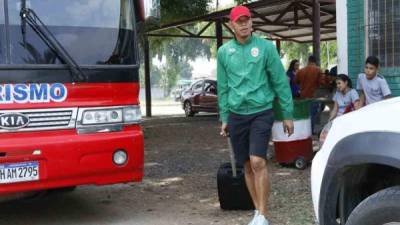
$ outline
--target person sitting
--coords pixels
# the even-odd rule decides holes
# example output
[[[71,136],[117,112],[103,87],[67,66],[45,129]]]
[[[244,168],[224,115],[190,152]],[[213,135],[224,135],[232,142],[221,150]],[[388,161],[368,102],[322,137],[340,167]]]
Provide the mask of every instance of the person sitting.
[[[374,103],[386,99],[390,98],[391,94],[391,91],[387,82],[385,78],[378,74],[379,64],[379,59],[374,56],[369,56],[366,60],[365,64],[364,73],[359,74],[357,81],[357,90],[359,90],[361,98],[360,99],[362,106]]]
[[[344,114],[360,108],[361,107],[360,103],[360,99],[358,94],[356,90],[352,88],[352,83],[350,79],[347,75],[343,74],[341,74],[337,76],[336,82],[337,90],[333,98],[334,104],[332,111],[331,110],[329,121],[333,120],[335,118]]]

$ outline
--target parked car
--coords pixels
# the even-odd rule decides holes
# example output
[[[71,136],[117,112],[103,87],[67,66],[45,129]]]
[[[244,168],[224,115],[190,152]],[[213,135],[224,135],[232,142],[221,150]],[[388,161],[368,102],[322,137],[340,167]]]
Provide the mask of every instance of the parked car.
[[[171,92],[171,98],[175,100],[176,101],[181,101],[182,93],[184,91],[188,88],[189,88],[193,81],[191,80],[178,80],[176,85],[174,89]]]
[[[385,225],[400,224],[400,125],[399,121],[400,107],[400,97],[398,97],[369,105],[358,110],[339,117],[334,120],[320,151],[316,155],[313,161],[311,176],[314,209],[320,225]]]
[[[184,109],[186,117],[193,117],[196,113],[201,112],[218,112],[217,89],[217,81],[208,79],[203,79],[194,82],[188,89],[182,92],[182,108]]]

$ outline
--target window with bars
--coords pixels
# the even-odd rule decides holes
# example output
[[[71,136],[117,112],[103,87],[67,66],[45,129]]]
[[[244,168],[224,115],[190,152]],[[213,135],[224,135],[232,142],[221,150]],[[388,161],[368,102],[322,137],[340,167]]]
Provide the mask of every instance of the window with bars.
[[[366,27],[368,46],[368,54],[377,56],[380,60],[380,66],[385,68],[400,67],[400,0],[368,0],[367,26]]]

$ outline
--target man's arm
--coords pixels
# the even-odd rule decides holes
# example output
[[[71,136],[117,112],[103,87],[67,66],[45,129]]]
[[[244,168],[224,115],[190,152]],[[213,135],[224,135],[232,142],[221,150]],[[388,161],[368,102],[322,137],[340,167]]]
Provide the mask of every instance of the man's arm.
[[[318,80],[318,86],[316,87],[327,87],[328,79],[328,75],[326,75],[324,71],[320,68],[319,71],[318,78],[317,82]]]
[[[358,93],[356,93],[358,92],[354,90],[350,90],[352,91],[350,92],[353,105],[355,110],[359,110],[357,109],[361,108],[360,99],[360,97]]]
[[[332,110],[330,114],[329,121],[333,120],[336,116],[338,111],[338,105],[336,101],[334,101],[334,105]]]
[[[365,95],[363,90],[360,90],[359,93],[360,97],[359,108],[363,107],[365,104]]]
[[[360,98],[358,101],[357,99],[354,103],[353,101],[354,109],[357,110],[361,108],[361,103]]]
[[[387,82],[384,78],[383,81],[381,83],[381,90],[384,97],[384,99],[388,99],[391,98],[391,91]]]
[[[285,71],[280,58],[274,46],[272,45],[268,45],[267,52],[268,55],[266,65],[266,71],[270,79],[272,88],[278,97],[280,106],[282,110],[284,131],[289,135],[293,134],[294,129],[293,124],[293,101],[291,91],[288,80],[287,80]]]
[[[366,99],[362,84],[361,79],[362,79],[362,75],[360,74],[357,79],[357,81],[356,90],[357,90],[359,94],[359,98],[360,100],[358,106],[358,108],[360,108],[364,106],[366,101]]]

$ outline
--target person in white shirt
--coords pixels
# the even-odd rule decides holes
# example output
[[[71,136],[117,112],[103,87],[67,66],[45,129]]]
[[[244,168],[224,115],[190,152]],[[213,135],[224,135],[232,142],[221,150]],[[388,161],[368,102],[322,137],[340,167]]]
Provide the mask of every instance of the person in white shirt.
[[[339,74],[336,79],[336,82],[337,90],[333,98],[334,104],[333,110],[331,112],[329,120],[333,120],[335,118],[344,114],[360,108],[361,107],[360,103],[360,99],[358,94],[356,90],[352,88],[352,83],[348,75],[343,74]]]
[[[379,63],[379,59],[374,56],[369,56],[366,60],[365,66],[364,73],[359,74],[357,81],[357,89],[360,93],[360,102],[362,106],[374,103],[380,101],[384,99],[390,98],[391,91],[384,77],[378,74]]]

